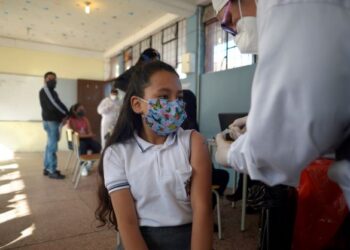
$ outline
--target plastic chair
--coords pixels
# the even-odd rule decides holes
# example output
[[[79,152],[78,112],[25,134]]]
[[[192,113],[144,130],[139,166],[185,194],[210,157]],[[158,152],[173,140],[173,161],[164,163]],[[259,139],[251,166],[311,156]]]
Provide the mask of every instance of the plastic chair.
[[[67,146],[69,150],[69,154],[68,159],[66,163],[65,170],[66,173],[70,165],[72,158],[74,154],[73,141],[73,130],[68,128],[67,127],[66,132]]]
[[[90,162],[99,160],[101,156],[100,154],[86,154],[80,155],[79,153],[79,149],[80,143],[79,134],[76,132],[74,132],[73,137],[73,146],[74,152],[77,158],[77,162],[74,169],[74,173],[73,175],[72,182],[75,183],[74,186],[75,190],[78,187],[79,181],[83,170]]]
[[[222,233],[221,220],[221,216],[220,201],[220,197],[218,191],[217,193],[217,189],[220,187],[217,185],[212,185],[212,191],[215,195],[216,199],[216,207],[217,215],[218,231],[218,238],[221,239],[222,239]]]

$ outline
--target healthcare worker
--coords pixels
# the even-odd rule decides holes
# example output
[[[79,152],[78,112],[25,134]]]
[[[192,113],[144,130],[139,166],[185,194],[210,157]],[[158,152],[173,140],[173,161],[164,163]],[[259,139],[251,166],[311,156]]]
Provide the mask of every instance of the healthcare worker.
[[[330,169],[328,174],[330,178],[337,182],[342,189],[349,207],[350,207],[350,58],[350,0],[271,0],[265,1],[243,0],[213,0],[213,6],[224,29],[235,36],[236,44],[243,54],[259,51],[259,58],[253,82],[250,111],[246,124],[246,132],[242,131],[245,126],[245,119],[236,120],[230,127],[232,137],[237,138],[232,144],[224,139],[222,133],[216,136],[218,147],[216,158],[222,165],[230,165],[239,172],[248,173],[251,178],[260,180],[270,185],[283,184],[294,186],[298,185],[301,171],[312,161],[329,152],[337,151],[337,160]]]
[[[119,92],[117,88],[112,88],[110,95],[106,97],[102,100],[98,106],[97,111],[102,117],[101,122],[101,137],[102,147],[104,148],[106,141],[106,139],[111,132],[112,134],[112,131],[117,121],[122,104],[122,96]]]

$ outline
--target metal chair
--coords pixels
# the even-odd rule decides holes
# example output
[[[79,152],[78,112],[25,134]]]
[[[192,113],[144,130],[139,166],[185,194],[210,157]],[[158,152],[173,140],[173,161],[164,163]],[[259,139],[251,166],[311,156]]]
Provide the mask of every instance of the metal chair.
[[[244,174],[243,177],[243,182],[242,197],[242,201],[241,220],[241,228],[240,226],[241,231],[245,231],[245,226],[246,210],[247,192],[247,174]],[[210,156],[212,156],[212,155],[216,149],[216,144],[215,139],[209,139],[207,140]],[[235,173],[234,180],[233,191],[235,190],[236,184],[236,175]],[[232,203],[232,207],[234,207],[236,203]]]
[[[220,197],[218,191],[217,193],[217,189],[220,187],[217,185],[212,185],[212,191],[215,195],[216,201],[217,220],[218,226],[218,238],[221,239],[222,239],[222,234],[221,217],[220,200]]]
[[[82,154],[84,155],[79,154],[79,149],[80,143],[79,134],[76,132],[74,132],[73,137],[73,147],[77,160],[77,162],[74,168],[74,172],[72,180],[73,181],[75,190],[78,186],[82,171],[91,162],[98,161],[102,155],[98,154]]]

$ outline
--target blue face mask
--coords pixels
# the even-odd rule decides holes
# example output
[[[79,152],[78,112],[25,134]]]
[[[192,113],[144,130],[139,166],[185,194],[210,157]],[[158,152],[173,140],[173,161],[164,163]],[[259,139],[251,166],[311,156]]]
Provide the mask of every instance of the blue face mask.
[[[177,131],[178,129],[187,117],[185,110],[184,111],[185,103],[181,100],[177,99],[173,101],[169,101],[166,99],[150,99],[148,100],[140,99],[148,103],[148,113],[144,117],[145,121],[150,128],[157,134],[161,136],[166,136]]]

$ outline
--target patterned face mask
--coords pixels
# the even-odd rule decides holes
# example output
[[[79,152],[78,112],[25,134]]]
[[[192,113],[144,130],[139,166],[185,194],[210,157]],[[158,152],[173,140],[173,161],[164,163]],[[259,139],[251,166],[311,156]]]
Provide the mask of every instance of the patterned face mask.
[[[185,103],[181,100],[177,99],[173,101],[170,101],[166,99],[149,99],[148,101],[141,98],[139,98],[143,101],[148,103],[148,113],[144,117],[147,124],[155,133],[161,136],[166,136],[177,131],[177,130],[185,120],[187,117],[186,113],[184,109]]]

